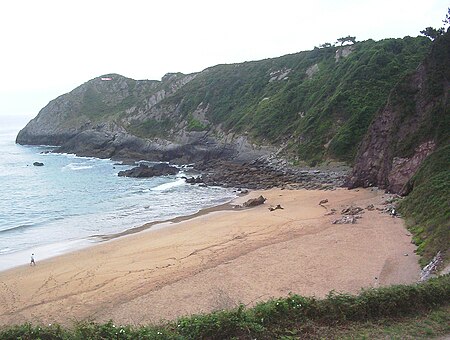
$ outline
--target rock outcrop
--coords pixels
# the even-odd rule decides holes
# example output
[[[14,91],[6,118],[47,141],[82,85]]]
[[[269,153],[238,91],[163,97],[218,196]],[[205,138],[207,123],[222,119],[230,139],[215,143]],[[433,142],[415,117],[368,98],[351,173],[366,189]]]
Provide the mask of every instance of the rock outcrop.
[[[143,164],[128,170],[120,171],[117,176],[126,177],[145,178],[157,176],[176,175],[179,171],[178,167],[171,166],[165,163],[159,163],[152,166],[148,166]]]
[[[266,200],[266,198],[261,195],[259,197],[250,199],[243,203],[243,207],[253,207],[264,204],[264,203]]]

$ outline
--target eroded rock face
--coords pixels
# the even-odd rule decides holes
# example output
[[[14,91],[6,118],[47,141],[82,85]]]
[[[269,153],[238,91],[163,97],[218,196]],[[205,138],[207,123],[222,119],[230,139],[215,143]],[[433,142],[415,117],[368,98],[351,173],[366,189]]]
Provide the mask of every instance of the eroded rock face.
[[[441,143],[445,143],[445,137],[441,137],[443,129],[442,125],[449,113],[448,94],[450,90],[448,79],[450,72],[448,60],[450,60],[450,32],[438,39],[433,47],[430,54],[412,75],[408,76],[393,89],[386,105],[374,119],[359,149],[352,174],[346,181],[346,185],[351,188],[360,186],[364,187],[375,186],[386,189],[394,193],[407,194],[410,188],[406,185],[418,169],[422,163]]]
[[[343,46],[337,49],[335,55],[335,59],[336,63],[339,62],[340,59],[345,58],[349,55],[351,54],[354,49],[354,46],[352,45],[346,45],[348,46]]]
[[[398,194],[403,195],[407,194],[408,190],[406,184],[416,172],[421,164],[435,149],[436,145],[434,141],[429,141],[420,145],[415,151],[414,155],[409,158],[394,157],[392,161],[392,166],[391,170],[388,175],[389,190]]]

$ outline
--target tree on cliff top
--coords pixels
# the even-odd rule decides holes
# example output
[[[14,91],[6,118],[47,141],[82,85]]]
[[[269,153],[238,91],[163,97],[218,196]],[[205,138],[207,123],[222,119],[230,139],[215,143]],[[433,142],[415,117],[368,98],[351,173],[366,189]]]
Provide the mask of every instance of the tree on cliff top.
[[[444,20],[441,21],[444,23],[444,26],[437,29],[436,29],[432,27],[427,27],[423,30],[419,32],[432,40],[434,40],[438,37],[444,34],[448,25],[450,25],[450,8],[448,8],[448,11],[446,15]]]
[[[439,36],[443,35],[444,31],[445,32],[443,27],[436,29],[432,27],[428,27],[423,30],[419,32],[432,40],[434,40]]]
[[[349,42],[353,44],[356,43],[356,37],[346,36],[348,37],[342,37],[337,39],[337,43],[338,41],[341,45],[341,47],[344,43]]]

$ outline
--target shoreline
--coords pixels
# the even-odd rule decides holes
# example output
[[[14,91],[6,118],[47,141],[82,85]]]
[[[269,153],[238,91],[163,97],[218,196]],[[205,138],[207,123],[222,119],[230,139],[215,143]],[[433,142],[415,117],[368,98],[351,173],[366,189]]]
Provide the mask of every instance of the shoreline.
[[[235,209],[232,203],[238,198],[245,195],[240,195],[233,199],[228,202],[220,204],[216,206],[209,207],[203,208],[196,212],[191,214],[179,216],[165,220],[158,220],[146,223],[140,226],[134,227],[127,229],[122,232],[112,234],[104,235],[93,235],[88,238],[93,238],[100,239],[97,243],[108,241],[142,232],[159,230],[159,229],[167,227],[173,224],[179,223],[185,221],[211,213],[221,211],[231,211]]]
[[[218,211],[230,211],[234,210],[232,203],[240,197],[243,197],[247,194],[238,194],[236,197],[224,203],[214,206],[203,208],[196,212],[191,214],[178,216],[164,220],[157,220],[124,230],[125,231],[109,234],[99,235],[93,235],[80,239],[68,240],[50,244],[46,244],[30,249],[21,250],[11,254],[6,254],[7,260],[0,258],[0,275],[4,272],[29,265],[29,263],[20,260],[29,259],[29,254],[34,253],[44,255],[37,258],[36,261],[40,262],[49,260],[56,257],[75,252],[123,237],[147,231],[153,231],[169,227],[177,223]],[[12,260],[10,258],[15,259],[15,264],[9,265],[5,262]]]
[[[112,319],[117,323],[141,324],[173,319],[180,316],[233,307],[241,303],[249,306],[272,297],[286,296],[290,292],[302,295],[322,297],[332,290],[356,294],[360,289],[416,281],[420,270],[411,240],[403,221],[376,210],[365,210],[356,224],[332,224],[343,207],[357,205],[364,208],[371,203],[380,208],[388,195],[376,190],[360,189],[353,190],[339,189],[334,191],[270,189],[250,192],[248,196],[236,198],[233,203],[240,204],[247,199],[261,195],[267,198],[266,204],[249,209],[215,210],[173,223],[167,223],[168,228],[149,229],[99,243],[87,248],[39,262],[35,267],[23,266],[2,272],[0,324],[14,324],[26,322],[71,324],[75,320],[105,321]],[[268,207],[280,204],[284,208],[270,212]],[[327,215],[332,209],[339,211],[336,215]],[[326,197],[330,203],[318,205]]]

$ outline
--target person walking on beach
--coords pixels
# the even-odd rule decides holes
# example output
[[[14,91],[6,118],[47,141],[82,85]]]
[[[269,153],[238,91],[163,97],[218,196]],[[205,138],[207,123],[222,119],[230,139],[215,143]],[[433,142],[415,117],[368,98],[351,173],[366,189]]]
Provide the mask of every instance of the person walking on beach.
[[[31,254],[31,259],[30,266],[35,266],[36,262],[35,264],[34,253]]]

